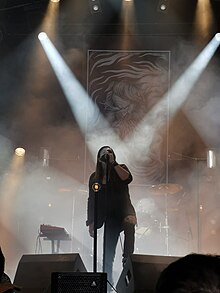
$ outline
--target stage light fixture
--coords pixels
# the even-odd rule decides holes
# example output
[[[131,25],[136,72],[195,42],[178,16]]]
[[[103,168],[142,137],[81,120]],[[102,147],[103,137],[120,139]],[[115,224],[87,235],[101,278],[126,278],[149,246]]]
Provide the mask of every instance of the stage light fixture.
[[[162,4],[160,7],[160,9],[163,11],[167,9],[165,8],[167,8],[165,4]]]
[[[51,2],[56,3],[60,2],[60,0],[51,0]]]
[[[41,147],[40,150],[40,158],[42,161],[42,166],[45,167],[49,167],[50,157],[50,151],[48,147]]]
[[[15,154],[20,157],[23,157],[25,154],[25,149],[21,147],[19,147],[15,149]]]
[[[220,42],[220,33],[216,33],[215,38],[218,39],[216,40]]]
[[[167,12],[169,4],[169,0],[159,0],[158,4],[157,9],[159,12]]]
[[[98,0],[89,0],[89,2],[91,13],[96,13],[101,12],[101,8],[100,1]]]
[[[46,40],[47,36],[48,35],[44,32],[40,32],[38,35],[38,39],[41,40],[41,41]]]
[[[216,165],[216,160],[215,151],[211,149],[210,148],[207,152],[207,167],[211,169],[215,167]]]
[[[94,5],[93,8],[94,11],[98,11],[99,10],[99,6],[98,5]]]

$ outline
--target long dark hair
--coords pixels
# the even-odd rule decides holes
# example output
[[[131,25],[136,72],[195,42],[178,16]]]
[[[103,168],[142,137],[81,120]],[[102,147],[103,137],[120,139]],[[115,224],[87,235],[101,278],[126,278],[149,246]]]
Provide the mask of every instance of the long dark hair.
[[[107,148],[111,149],[112,152],[114,157],[114,161],[116,158],[116,156],[113,150],[110,146],[102,146],[99,150],[97,154],[97,161],[96,166],[95,177],[97,180],[103,178],[104,174],[103,173],[104,169],[103,171],[102,163],[99,161],[100,157],[100,153],[101,153],[103,149],[109,149]]]

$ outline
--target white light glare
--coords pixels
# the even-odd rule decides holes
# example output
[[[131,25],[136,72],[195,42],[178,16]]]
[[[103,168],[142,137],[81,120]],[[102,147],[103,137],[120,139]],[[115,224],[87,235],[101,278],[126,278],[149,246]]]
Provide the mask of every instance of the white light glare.
[[[99,6],[98,5],[94,5],[93,8],[94,11],[98,11],[99,10]]]
[[[47,39],[48,37],[46,33],[44,32],[42,32],[38,34],[38,39],[42,41],[43,40]]]
[[[20,147],[19,147],[15,149],[15,154],[20,157],[21,157],[25,155],[25,149]]]
[[[207,153],[207,167],[210,168],[210,169],[215,167],[216,165],[216,161],[215,152],[212,150],[208,150]]]
[[[162,4],[160,7],[161,10],[164,11],[165,11],[167,7],[166,6],[165,4]]]
[[[215,38],[218,39],[216,40],[220,42],[220,33],[217,33],[215,36]]]

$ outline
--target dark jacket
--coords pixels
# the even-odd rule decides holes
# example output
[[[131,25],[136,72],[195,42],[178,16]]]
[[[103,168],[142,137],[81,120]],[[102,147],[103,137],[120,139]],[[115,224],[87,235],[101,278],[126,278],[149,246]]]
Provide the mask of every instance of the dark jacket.
[[[104,222],[108,219],[110,220],[113,219],[118,222],[120,226],[123,222],[124,218],[129,215],[135,215],[135,211],[130,199],[128,185],[132,180],[132,176],[126,165],[122,164],[120,166],[128,171],[130,174],[128,179],[124,181],[120,178],[114,168],[111,169],[109,176],[109,179],[106,185],[99,182],[100,186],[100,190],[96,193],[92,188],[93,184],[97,183],[95,177],[95,172],[90,175],[89,182],[89,194],[87,212],[87,220],[86,224],[88,225],[94,222],[94,200],[96,195],[97,205],[96,213],[97,217],[97,228],[101,228]]]

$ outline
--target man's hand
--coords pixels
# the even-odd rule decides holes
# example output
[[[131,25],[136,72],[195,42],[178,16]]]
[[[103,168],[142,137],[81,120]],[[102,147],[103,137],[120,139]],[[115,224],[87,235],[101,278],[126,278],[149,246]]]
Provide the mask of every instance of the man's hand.
[[[132,215],[128,215],[128,216],[124,218],[124,223],[129,223],[135,225],[137,224],[137,220],[136,216]]]
[[[109,159],[109,163],[113,163],[114,161],[114,157],[113,153],[108,153]]]

